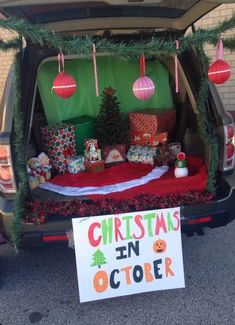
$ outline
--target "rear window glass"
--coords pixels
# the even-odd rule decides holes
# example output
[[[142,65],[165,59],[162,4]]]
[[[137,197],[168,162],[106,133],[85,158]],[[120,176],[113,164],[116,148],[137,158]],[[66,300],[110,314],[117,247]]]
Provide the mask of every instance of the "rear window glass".
[[[179,0],[163,0],[158,3],[153,4],[149,3],[149,4],[139,2],[135,2],[135,0],[129,0],[126,5],[111,5],[105,2],[86,2],[71,4],[44,5],[28,6],[24,6],[16,8],[7,8],[7,12],[12,15],[25,17],[27,16],[32,23],[46,23],[53,22],[76,19],[82,19],[106,17],[149,17],[172,18],[177,18],[181,16],[194,5],[199,1],[195,0],[189,0],[185,1]]]

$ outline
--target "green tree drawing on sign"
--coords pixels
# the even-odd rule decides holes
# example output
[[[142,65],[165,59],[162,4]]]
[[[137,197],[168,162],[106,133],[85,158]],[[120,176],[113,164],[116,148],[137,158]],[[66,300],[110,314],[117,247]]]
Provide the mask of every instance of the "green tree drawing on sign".
[[[94,253],[92,259],[93,257],[93,261],[91,265],[92,266],[98,266],[100,269],[101,265],[102,265],[107,263],[103,252],[99,249],[97,249]]]

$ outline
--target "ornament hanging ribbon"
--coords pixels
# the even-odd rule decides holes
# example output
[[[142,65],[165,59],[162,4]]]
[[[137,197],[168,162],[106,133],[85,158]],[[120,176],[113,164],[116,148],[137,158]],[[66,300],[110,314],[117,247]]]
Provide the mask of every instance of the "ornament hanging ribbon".
[[[219,39],[216,46],[216,58],[214,59],[219,60],[223,60],[224,52],[222,39]]]
[[[58,69],[59,73],[64,72],[64,54],[61,52],[60,52],[57,57],[58,59]]]
[[[179,91],[179,85],[178,70],[178,61],[177,52],[179,48],[179,42],[178,40],[174,41],[176,42],[176,51],[177,49],[175,56],[174,55],[175,67],[175,90],[177,94]]]
[[[143,53],[140,58],[140,77],[141,77],[145,76],[146,72],[145,57]]]
[[[96,93],[96,97],[98,97],[99,96],[98,85],[97,67],[96,60],[96,47],[94,43],[92,44],[93,48],[93,59],[94,73],[95,85]]]

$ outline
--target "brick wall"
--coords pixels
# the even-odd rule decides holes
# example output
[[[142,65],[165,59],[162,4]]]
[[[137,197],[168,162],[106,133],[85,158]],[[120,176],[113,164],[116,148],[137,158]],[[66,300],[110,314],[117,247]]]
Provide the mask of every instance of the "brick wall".
[[[2,97],[2,96],[6,79],[12,62],[13,55],[13,51],[8,51],[6,52],[0,51],[0,102]],[[0,29],[0,39],[6,40],[11,38],[14,37],[14,34],[6,31],[7,30]]]
[[[217,86],[222,99],[225,106],[227,110],[235,110],[235,52],[230,54],[230,51],[225,51],[225,60],[229,62],[232,70],[230,80],[223,85]],[[235,11],[235,4],[225,4],[220,6],[211,12],[199,21],[196,25],[197,25],[203,28],[211,27],[221,21],[227,18],[231,17],[233,11]],[[6,78],[12,61],[13,54],[9,52],[4,53],[0,51],[0,101],[2,96],[2,95]],[[211,46],[206,46],[206,51],[209,56],[213,59],[215,55],[215,49]],[[6,39],[13,36],[11,33],[4,31],[0,29],[0,38]]]
[[[235,111],[235,52],[231,52],[228,50],[224,50],[224,59],[230,64],[231,70],[231,75],[229,81],[222,85],[218,85],[217,88],[219,92],[226,109],[226,110],[231,111]],[[200,28],[205,28],[212,27],[220,22],[231,17],[233,12],[235,9],[235,4],[225,4],[218,7],[202,18],[196,25],[202,27]],[[207,45],[205,48],[207,55],[213,60],[215,56],[215,47]],[[226,35],[234,35],[234,30],[226,33]]]

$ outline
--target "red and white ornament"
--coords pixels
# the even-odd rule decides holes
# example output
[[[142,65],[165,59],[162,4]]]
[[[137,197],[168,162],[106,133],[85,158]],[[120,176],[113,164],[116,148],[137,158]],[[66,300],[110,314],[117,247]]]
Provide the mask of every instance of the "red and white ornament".
[[[141,55],[140,60],[140,78],[139,78],[134,82],[133,87],[133,92],[136,97],[141,100],[147,100],[153,95],[155,90],[155,86],[153,82],[149,77],[145,76],[145,59],[144,55]]]
[[[186,165],[186,156],[184,152],[179,152],[177,155],[177,159],[175,165],[174,174],[176,178],[188,177],[188,169]]]
[[[64,57],[63,53],[59,53],[58,57],[59,73],[54,79],[52,88],[57,95],[63,98],[68,98],[72,96],[76,91],[77,84],[73,77],[67,73],[64,72]],[[61,68],[62,66],[62,70],[61,72]]]
[[[223,44],[221,39],[220,39],[217,44],[216,49],[216,58],[215,62],[210,65],[208,72],[208,76],[209,80],[215,84],[222,84],[226,82],[229,78],[231,74],[231,71],[230,66],[227,62],[223,60]]]

